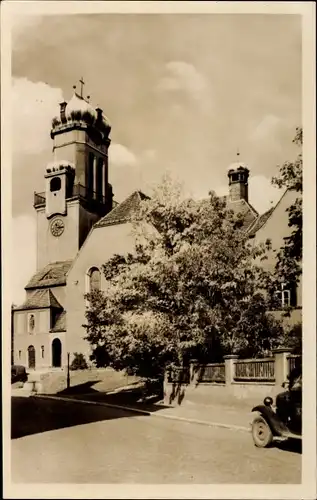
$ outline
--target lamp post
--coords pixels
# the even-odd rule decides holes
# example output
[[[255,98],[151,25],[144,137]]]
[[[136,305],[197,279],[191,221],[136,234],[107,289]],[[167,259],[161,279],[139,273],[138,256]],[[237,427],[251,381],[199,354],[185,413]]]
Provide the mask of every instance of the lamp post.
[[[70,358],[70,354],[68,351],[67,356],[67,389],[71,388],[70,387],[70,368],[69,364]]]

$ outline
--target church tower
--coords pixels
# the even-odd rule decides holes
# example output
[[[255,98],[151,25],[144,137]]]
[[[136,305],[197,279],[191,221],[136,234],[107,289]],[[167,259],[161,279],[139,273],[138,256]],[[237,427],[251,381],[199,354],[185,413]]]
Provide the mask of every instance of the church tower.
[[[244,163],[238,161],[230,166],[228,170],[229,186],[229,201],[233,202],[235,201],[244,200],[248,203],[248,186],[249,170]],[[237,155],[239,158],[239,153]]]
[[[111,129],[108,119],[104,115],[102,109],[93,107],[89,101],[89,95],[86,99],[83,94],[84,80],[80,79],[80,92],[74,87],[74,93],[69,102],[61,102],[59,116],[52,119],[51,137],[53,141],[53,161],[47,166],[45,174],[45,192],[34,194],[34,207],[37,212],[37,268],[39,269],[51,262],[72,260],[77,254],[93,224],[109,212],[112,208],[112,187],[108,181],[108,150],[111,142],[109,136]]]

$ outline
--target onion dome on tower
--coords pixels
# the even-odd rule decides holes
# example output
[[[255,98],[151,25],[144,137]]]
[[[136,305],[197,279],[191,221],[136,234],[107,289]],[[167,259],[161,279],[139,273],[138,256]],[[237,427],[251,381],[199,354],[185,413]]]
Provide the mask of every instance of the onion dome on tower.
[[[55,135],[69,128],[92,128],[101,135],[101,139],[107,140],[111,130],[110,122],[99,107],[95,108],[89,103],[90,96],[84,97],[83,94],[83,88],[84,82],[82,78],[80,81],[81,87],[80,94],[76,90],[76,86],[73,86],[74,91],[72,96],[68,103],[64,102],[60,103],[59,116],[53,117],[52,124],[51,136],[53,139]]]

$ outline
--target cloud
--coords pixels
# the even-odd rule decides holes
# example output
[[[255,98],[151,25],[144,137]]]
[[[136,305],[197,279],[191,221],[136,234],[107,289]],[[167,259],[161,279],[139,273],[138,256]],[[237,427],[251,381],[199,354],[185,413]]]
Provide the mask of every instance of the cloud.
[[[153,149],[148,149],[144,151],[143,152],[141,155],[141,159],[142,163],[145,163],[145,165],[154,162],[157,158],[157,151]]]
[[[203,75],[191,64],[181,61],[171,61],[165,65],[165,76],[162,77],[158,84],[158,89],[162,91],[185,91],[193,97],[198,99],[207,87],[207,83]]]
[[[140,178],[142,158],[142,154],[137,157],[135,153],[127,147],[118,143],[112,143],[109,149],[109,162],[110,182],[115,188],[115,200],[121,202],[135,190],[140,189]]]
[[[62,90],[58,88],[54,88],[43,82],[33,82],[25,78],[13,78],[12,93],[12,120],[13,136],[19,139],[12,141],[14,154],[18,155],[39,153],[51,149],[51,140],[50,136],[51,122],[52,118],[58,114],[59,108],[59,104],[63,99]]]
[[[24,301],[25,297],[24,287],[36,269],[36,222],[34,217],[24,215],[13,218],[12,229],[12,302],[19,306]]]
[[[132,151],[122,144],[115,143],[110,146],[109,151],[109,158],[110,166],[115,168],[136,167],[137,165],[137,159],[135,155]]]
[[[115,143],[109,147],[109,162],[110,182],[115,188],[115,197],[116,201],[122,201],[135,190],[140,190],[147,191],[149,188],[149,183],[157,182],[162,174],[162,170],[158,169],[158,158],[157,151],[153,149],[147,149],[139,151],[137,155],[127,147],[121,144]]]
[[[258,124],[253,131],[251,135],[251,141],[263,141],[268,139],[271,137],[275,136],[276,132],[280,129],[283,124],[283,120],[275,115],[265,115],[262,119]]]
[[[194,65],[181,61],[171,61],[164,66],[164,73],[161,77],[155,89],[163,94],[174,96],[173,98],[182,96],[195,102],[199,105],[199,109],[203,111],[207,110],[210,111],[212,102],[211,99],[210,87],[204,75],[197,70]],[[174,101],[173,106],[173,111],[179,111],[180,104]]]
[[[263,175],[257,175],[249,177],[249,201],[252,206],[257,210],[260,215],[276,204],[282,195],[282,191],[271,184],[271,180]],[[218,196],[223,196],[228,195],[229,191],[229,186],[221,185],[214,190]]]
[[[260,214],[266,211],[276,204],[282,195],[282,191],[271,184],[271,180],[263,175],[257,175],[249,177],[249,202]]]

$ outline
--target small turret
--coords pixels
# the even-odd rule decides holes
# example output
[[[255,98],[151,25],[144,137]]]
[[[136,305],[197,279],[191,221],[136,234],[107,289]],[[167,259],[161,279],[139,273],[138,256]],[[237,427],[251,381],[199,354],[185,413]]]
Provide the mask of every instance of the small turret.
[[[229,187],[229,197],[230,201],[237,201],[243,199],[248,203],[248,186],[249,170],[245,164],[238,161],[238,162],[231,164],[228,169]],[[236,155],[239,156],[239,153]]]
[[[46,215],[49,219],[52,215],[57,214],[66,215],[67,211],[67,205],[66,200],[72,196],[73,184],[74,184],[75,170],[73,165],[71,165],[66,161],[61,161],[57,162],[52,162],[47,165],[45,177],[46,181],[46,195],[45,193],[46,202],[45,207]]]

